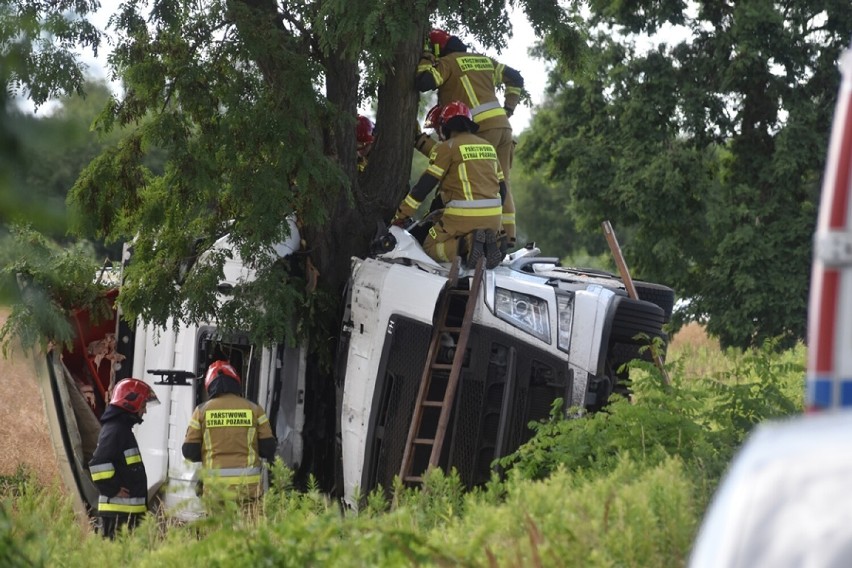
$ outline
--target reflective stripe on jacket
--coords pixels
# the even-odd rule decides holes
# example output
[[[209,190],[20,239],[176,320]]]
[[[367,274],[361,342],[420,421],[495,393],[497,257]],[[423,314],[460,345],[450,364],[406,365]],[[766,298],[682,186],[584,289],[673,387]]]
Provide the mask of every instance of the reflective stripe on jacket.
[[[261,459],[258,445],[260,440],[273,438],[268,418],[260,406],[235,394],[230,393],[220,395],[195,408],[185,438],[186,443],[201,443],[201,462],[206,476],[224,481],[229,485],[250,485],[259,483],[261,471]]]
[[[455,134],[451,139],[438,144],[432,149],[430,163],[422,177],[431,180],[428,184],[419,182],[405,198],[399,208],[399,217],[411,217],[437,182],[440,182],[440,190],[442,199],[445,204],[444,216],[473,217],[501,215],[500,183],[504,178],[493,146],[481,138],[471,133],[464,132]]]
[[[146,500],[144,497],[121,498],[119,497],[108,497],[101,495],[99,499],[98,509],[100,513],[106,512],[111,513],[145,513],[147,509]]]
[[[98,505],[99,514],[107,516],[129,513],[145,513],[147,509],[147,478],[139,447],[132,430],[133,426],[142,420],[138,417],[110,404],[101,417],[102,426],[93,456],[89,463],[90,475],[100,494]],[[116,497],[123,487],[130,494],[126,497]]]
[[[463,101],[471,110],[474,120],[484,130],[492,128],[511,128],[510,124],[503,106],[514,109],[519,101],[523,82],[512,78],[520,78],[520,73],[487,56],[465,52],[453,52],[437,59],[434,66],[425,65],[418,68],[418,73],[426,73],[430,74],[438,91],[438,104],[445,105],[454,100]],[[496,85],[505,84],[504,105],[499,103],[496,93]]]

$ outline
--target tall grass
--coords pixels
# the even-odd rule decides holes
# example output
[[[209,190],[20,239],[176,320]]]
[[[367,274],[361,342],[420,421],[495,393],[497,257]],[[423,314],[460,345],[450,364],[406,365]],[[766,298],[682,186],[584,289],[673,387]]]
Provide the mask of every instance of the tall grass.
[[[151,514],[133,534],[123,534],[114,542],[104,541],[74,517],[70,504],[56,487],[41,487],[23,472],[2,482],[3,509],[0,518],[0,566],[79,566],[102,565],[162,566],[399,566],[422,565],[457,566],[683,566],[705,507],[727,464],[748,432],[762,420],[800,412],[804,355],[803,347],[776,355],[771,345],[757,351],[707,353],[707,370],[694,364],[695,352],[673,350],[669,352],[672,384],[666,387],[654,366],[635,361],[631,370],[635,393],[633,401],[619,400],[597,414],[565,421],[557,409],[550,420],[536,424],[536,437],[504,462],[509,474],[471,492],[464,491],[455,473],[432,472],[422,489],[392,487],[389,500],[379,491],[365,497],[365,506],[358,512],[347,510],[314,488],[300,493],[291,488],[291,473],[278,463],[272,468],[272,486],[261,503],[244,509],[215,495],[206,497],[207,518],[188,525]]]

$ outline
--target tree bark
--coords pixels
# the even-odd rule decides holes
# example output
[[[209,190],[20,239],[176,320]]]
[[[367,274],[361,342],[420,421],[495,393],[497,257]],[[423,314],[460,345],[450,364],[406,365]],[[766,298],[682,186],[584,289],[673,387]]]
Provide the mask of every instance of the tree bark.
[[[354,119],[357,115],[358,63],[335,58],[328,67],[326,92],[330,103],[342,111],[334,130],[330,134],[328,151],[337,157],[342,168],[349,176],[351,190],[341,192],[335,203],[329,204],[330,223],[320,227],[305,227],[313,263],[321,273],[320,288],[338,298],[349,275],[351,256],[365,256],[379,223],[386,226],[407,190],[413,151],[413,134],[418,108],[419,97],[413,86],[413,79],[421,48],[421,29],[397,46],[386,78],[379,91],[374,144],[365,170],[359,174],[356,165],[356,147]]]

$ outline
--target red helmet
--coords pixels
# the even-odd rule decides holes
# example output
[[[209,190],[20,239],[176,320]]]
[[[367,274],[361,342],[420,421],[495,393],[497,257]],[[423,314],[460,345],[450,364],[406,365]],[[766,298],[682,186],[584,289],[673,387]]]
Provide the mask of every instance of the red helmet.
[[[209,391],[210,384],[217,378],[222,375],[227,376],[234,380],[237,384],[241,384],[241,380],[239,375],[232,365],[226,361],[222,360],[216,360],[208,368],[205,378],[205,389]]]
[[[461,101],[455,100],[444,106],[440,116],[440,134],[443,139],[449,137],[449,132],[454,130],[457,131],[466,130],[470,132],[477,132],[479,127],[472,119],[472,114],[468,106]],[[449,123],[452,120],[454,124]]]
[[[473,121],[472,114],[468,106],[460,101],[456,100],[451,102],[444,107],[440,114],[440,124],[445,125],[452,118],[459,116],[466,118],[471,121]]]
[[[439,129],[441,124],[441,115],[443,108],[440,104],[436,104],[428,111],[424,123],[424,128]]]
[[[452,35],[443,30],[437,29],[432,29],[429,33],[429,46],[436,56],[440,56],[442,51],[451,37]]]
[[[141,380],[133,378],[129,378],[120,381],[115,385],[110,402],[111,405],[117,406],[132,413],[138,413],[144,401],[150,404],[158,404],[159,400],[152,388],[146,383]]]
[[[373,143],[374,139],[373,135],[374,123],[367,117],[362,115],[358,115],[356,127],[356,139],[359,150]]]

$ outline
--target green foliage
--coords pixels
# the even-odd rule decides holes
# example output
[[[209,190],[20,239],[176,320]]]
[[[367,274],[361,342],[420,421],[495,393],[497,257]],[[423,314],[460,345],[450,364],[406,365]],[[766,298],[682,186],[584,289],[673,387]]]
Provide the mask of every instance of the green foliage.
[[[579,231],[597,231],[602,219],[610,219],[623,238],[624,253],[637,277],[669,284],[690,301],[680,317],[706,321],[708,330],[726,346],[760,346],[768,338],[779,337],[778,347],[789,347],[805,335],[807,288],[820,173],[823,167],[832,109],[838,86],[837,55],[848,43],[852,17],[844,4],[828,2],[792,9],[768,2],[739,3],[733,8],[700,3],[695,12],[684,11],[679,3],[626,3],[594,2],[587,13],[578,2],[568,8],[586,23],[589,37],[581,54],[547,51],[561,60],[550,80],[550,92],[518,152],[527,169],[541,170],[562,192],[555,209],[569,212]],[[634,34],[651,34],[665,24],[682,25],[685,39],[655,44]]]
[[[736,358],[733,368],[719,373],[717,380],[709,381],[707,386],[714,402],[709,416],[720,435],[730,436],[729,442],[738,446],[744,439],[746,434],[757,424],[766,420],[788,416],[801,411],[803,407],[804,380],[805,370],[802,360],[790,360],[789,353],[781,357],[769,355],[778,347],[769,342],[759,350],[751,350]]]
[[[0,499],[4,500],[17,497],[25,493],[27,486],[33,483],[34,477],[33,473],[25,464],[19,464],[12,475],[0,475]]]
[[[433,469],[426,474],[422,486],[415,488],[405,488],[397,481],[394,491],[394,509],[408,512],[416,522],[421,529],[425,530],[440,526],[464,513],[464,489],[456,470],[446,474],[441,470]]]
[[[259,343],[283,339],[320,323],[305,317],[326,309],[330,289],[321,297],[307,299],[304,278],[290,276],[270,255],[269,245],[285,240],[289,232],[285,218],[296,211],[303,226],[328,227],[332,204],[342,199],[352,204],[351,183],[337,161],[336,143],[328,145],[337,124],[347,120],[348,108],[334,106],[345,101],[320,96],[317,79],[333,82],[334,65],[355,62],[364,46],[375,39],[362,22],[390,16],[393,6],[380,7],[372,3],[291,3],[277,16],[275,6],[240,2],[216,2],[199,6],[166,1],[147,13],[142,5],[126,4],[110,20],[118,40],[109,61],[124,77],[125,95],[111,103],[96,123],[103,133],[122,126],[129,129],[118,144],[104,152],[84,171],[68,198],[80,213],[75,230],[115,243],[134,239],[134,259],[121,300],[128,317],[141,316],[154,325],[164,326],[170,317],[183,322],[214,321],[224,330],[250,329]],[[197,267],[179,289],[175,286],[183,263],[227,233],[233,248],[232,253],[257,270],[258,280],[235,292],[223,310],[216,298],[225,258],[213,258],[205,267]],[[170,157],[161,175],[145,165],[153,148],[162,148]],[[410,30],[410,23],[392,30],[376,48],[386,51]],[[348,266],[348,253],[322,261]],[[357,89],[356,74],[348,88]]]
[[[20,93],[26,93],[37,107],[56,96],[69,94],[73,92],[82,93],[84,78],[83,67],[75,50],[78,46],[90,49],[96,56],[102,34],[85,17],[97,10],[100,4],[97,0],[57,0],[51,3],[48,10],[39,0],[20,0],[0,6],[0,19],[4,24],[0,29],[0,51],[11,64],[11,86]]]
[[[512,193],[516,203],[519,243],[534,241],[545,256],[563,258],[570,255],[576,258],[577,262],[570,262],[574,266],[590,266],[589,261],[593,257],[610,254],[602,231],[579,230],[571,217],[571,209],[565,199],[566,193],[560,182],[548,180],[540,172],[528,172],[522,162],[512,167]],[[523,147],[527,136],[526,131],[521,137],[519,147]],[[594,259],[591,266],[601,266],[600,260]]]
[[[545,480],[535,482],[513,478],[507,482],[505,502],[493,505],[474,496],[467,500],[465,516],[441,528],[439,537],[449,549],[460,548],[470,564],[557,566],[572,565],[579,561],[584,566],[671,566],[684,564],[699,517],[689,480],[678,460],[668,460],[655,467],[646,468],[625,458],[619,461],[609,473],[599,474],[573,473],[561,467]]]
[[[89,129],[90,125],[112,96],[104,83],[85,83],[87,96],[70,95],[61,97],[57,102],[58,106],[50,115],[38,117],[4,107],[0,129],[8,133],[11,147],[0,147],[0,229],[0,239],[4,244],[0,257],[4,280],[0,288],[0,302],[14,302],[20,298],[14,276],[18,272],[26,273],[32,269],[41,273],[52,273],[51,280],[58,280],[61,288],[87,287],[96,273],[92,271],[81,284],[79,270],[93,265],[88,257],[81,264],[61,258],[65,255],[73,259],[78,255],[118,258],[120,250],[105,248],[99,240],[90,245],[68,237],[69,215],[66,200],[68,192],[86,165],[108,145],[118,140],[121,134],[118,130],[107,136],[101,136]],[[74,298],[63,292],[55,296],[52,303],[30,301],[29,306],[17,306],[15,326],[24,334],[23,341],[29,345],[54,340],[67,341],[68,331],[57,308],[65,311],[79,306],[60,303]],[[28,251],[24,240],[44,249],[49,240],[68,248],[64,255],[55,249],[52,255],[45,258],[42,252]],[[162,154],[154,150],[149,156],[147,166],[162,170]],[[11,226],[17,224],[30,227],[34,231],[26,236],[13,237]],[[90,219],[92,212],[83,210],[78,213],[84,219]],[[64,276],[61,271],[70,266],[75,270]],[[48,266],[51,258],[59,263],[55,266]]]
[[[50,566],[64,561],[68,552],[74,549],[83,538],[83,532],[68,499],[61,495],[58,487],[43,488],[29,471],[19,468],[13,477],[4,479],[2,496],[3,504],[0,510],[0,561],[5,566]],[[50,538],[46,539],[46,531],[53,527],[62,527],[61,531],[50,533]]]
[[[573,474],[562,468],[544,481],[507,480],[496,499],[493,489],[460,495],[448,476],[436,481],[419,497],[414,490],[405,503],[383,513],[342,513],[336,504],[312,492],[264,498],[262,513],[229,505],[217,508],[199,523],[169,524],[151,514],[132,534],[122,533],[113,543],[85,530],[75,520],[69,504],[54,491],[30,487],[14,502],[11,541],[24,558],[40,559],[33,564],[79,566],[92,564],[177,567],[192,564],[219,566],[239,564],[274,566],[331,565],[340,566],[460,565],[503,564],[563,565],[565,559],[582,557],[587,566],[622,564],[651,566],[683,563],[698,518],[689,482],[677,460],[670,460],[650,470],[624,459],[608,475]],[[25,538],[27,527],[49,527],[38,540]]]
[[[760,422],[801,412],[804,369],[802,352],[793,360],[773,354],[777,346],[769,344],[741,355],[732,354],[733,368],[708,378],[684,379],[678,364],[671,366],[670,374],[674,377],[670,385],[665,385],[659,370],[649,362],[637,360],[629,363],[633,391],[632,400],[617,399],[602,411],[579,419],[564,419],[556,408],[548,422],[531,424],[536,436],[514,454],[499,461],[503,467],[511,467],[515,475],[531,479],[545,478],[560,467],[597,473],[609,473],[626,454],[637,463],[653,468],[671,457],[678,457],[696,482],[718,479],[737,448],[754,426]]]
[[[18,339],[25,350],[38,346],[45,348],[49,342],[64,344],[71,349],[75,332],[70,319],[73,309],[88,309],[94,321],[112,316],[104,285],[96,279],[100,266],[94,259],[92,248],[83,242],[64,248],[26,227],[12,227],[12,234],[4,240],[4,246],[0,247],[0,285],[9,296],[16,296],[19,300],[13,304],[10,315],[0,330],[0,343],[6,356],[12,341]]]
[[[18,527],[14,521],[17,513],[12,509],[21,497],[27,494],[29,485],[33,479],[30,473],[20,466],[13,476],[0,476],[0,497],[2,501],[0,505],[0,562],[4,567],[19,568],[41,566],[42,562],[37,562],[24,549],[37,538],[33,527]]]
[[[351,255],[364,255],[378,220],[386,221],[401,199],[412,156],[410,125],[417,111],[417,97],[411,82],[430,17],[471,35],[487,47],[503,45],[509,26],[506,4],[487,5],[460,0],[452,2],[257,2],[220,0],[197,5],[173,1],[120,4],[108,25],[114,41],[108,59],[113,73],[123,81],[123,94],[107,101],[95,128],[109,143],[81,174],[69,195],[75,235],[114,244],[134,240],[134,261],[127,274],[134,284],[122,291],[121,305],[128,318],[139,316],[160,327],[171,318],[176,322],[214,321],[225,331],[250,330],[258,343],[312,335],[316,352],[325,353],[340,291],[347,277]],[[14,48],[13,78],[38,105],[51,95],[83,90],[83,76],[71,50],[76,45],[97,48],[101,37],[86,19],[95,2],[62,2],[47,9],[42,3],[26,1],[6,11],[8,31],[0,40]],[[187,263],[228,233],[233,253],[257,271],[258,279],[222,305],[216,297],[223,259],[213,259],[179,287]],[[269,247],[288,238],[287,215],[297,214],[306,255],[320,274],[318,298],[297,271],[282,269],[269,254]],[[373,97],[380,131],[370,164],[362,176],[355,169],[354,117],[361,102]],[[553,0],[523,4],[537,32],[557,29],[566,42],[572,25]],[[43,189],[54,184],[52,179],[33,180]],[[161,168],[155,162],[164,152],[169,157]]]
[[[20,541],[31,540],[36,536],[32,533],[16,534],[12,521],[4,503],[0,508],[0,564],[10,568],[21,568],[41,565],[34,562],[21,551]]]
[[[513,465],[502,479],[495,476],[483,487],[465,493],[455,472],[430,471],[422,488],[404,488],[397,479],[390,501],[380,489],[366,497],[361,511],[345,510],[310,481],[305,492],[293,489],[293,474],[279,459],[270,469],[270,488],[261,501],[242,506],[214,487],[205,488],[203,503],[207,515],[197,522],[183,523],[152,514],[132,534],[121,534],[115,542],[105,541],[76,520],[69,503],[55,489],[40,488],[21,470],[5,483],[6,520],[0,512],[0,554],[14,550],[9,565],[84,566],[89,564],[180,567],[188,565],[345,566],[458,565],[573,565],[578,557],[584,566],[684,566],[702,514],[724,468],[750,429],[760,421],[801,411],[804,348],[778,354],[776,346],[768,345],[761,349],[743,352],[729,350],[717,357],[719,372],[707,377],[684,377],[682,358],[671,365],[672,385],[665,386],[656,368],[640,360],[631,364],[634,401],[618,400],[598,414],[564,420],[558,404],[550,421],[534,425],[536,436],[503,465]]]
[[[701,425],[695,421],[700,404],[693,393],[675,382],[670,388],[663,388],[659,375],[650,374],[633,380],[635,400],[632,404],[625,399],[619,399],[610,404],[605,411],[586,416],[581,419],[566,420],[558,414],[553,415],[550,421],[542,424],[530,424],[536,431],[536,437],[513,455],[501,460],[501,464],[531,479],[539,479],[548,475],[561,465],[571,469],[581,469],[596,472],[610,472],[626,453],[638,462],[653,466],[672,456],[678,455],[688,464],[695,460],[715,453]]]
[[[13,200],[5,211],[3,217],[6,224],[15,223],[29,224],[50,238],[68,242],[67,234],[69,223],[66,199],[69,191],[80,174],[90,161],[107,147],[118,142],[122,134],[118,130],[106,136],[91,131],[90,126],[112,97],[106,83],[86,82],[86,96],[70,95],[57,100],[57,108],[49,115],[36,116],[9,109],[4,113],[4,121],[15,140],[20,158],[9,165],[18,176],[8,190]],[[151,167],[162,170],[162,156],[153,151],[149,163]],[[84,210],[78,213],[85,218],[92,213]]]

